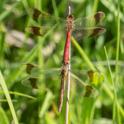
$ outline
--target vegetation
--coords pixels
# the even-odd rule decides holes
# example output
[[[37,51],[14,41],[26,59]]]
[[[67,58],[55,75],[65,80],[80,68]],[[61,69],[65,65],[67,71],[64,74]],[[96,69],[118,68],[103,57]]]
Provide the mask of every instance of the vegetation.
[[[49,28],[42,37],[32,35],[25,29],[32,25],[32,10],[35,8],[49,13],[57,19],[59,17],[65,18],[66,17],[68,1],[66,0],[1,0],[0,3],[0,124],[8,124],[12,123],[17,124],[65,124],[65,97],[64,100],[64,104],[61,113],[58,113],[58,101],[60,85],[60,70],[55,68],[61,68],[62,64],[63,54],[66,35],[65,29],[63,28],[62,24],[56,25],[59,23],[53,23],[51,17],[45,22]],[[75,39],[77,38],[72,36],[71,55],[71,66],[72,70],[71,79],[71,87],[69,105],[69,124],[124,124],[124,83],[123,85],[124,77],[123,69],[124,67],[123,58],[124,50],[123,36],[124,30],[123,28],[124,24],[124,4],[123,0],[83,0],[72,0],[73,12],[75,18],[83,16],[89,16],[98,11],[102,11],[106,14],[103,20],[103,25],[106,29],[106,32],[94,38]],[[31,67],[36,67],[40,70],[30,68],[27,74],[26,67],[27,63],[35,64]],[[31,80],[33,87],[30,85]]]

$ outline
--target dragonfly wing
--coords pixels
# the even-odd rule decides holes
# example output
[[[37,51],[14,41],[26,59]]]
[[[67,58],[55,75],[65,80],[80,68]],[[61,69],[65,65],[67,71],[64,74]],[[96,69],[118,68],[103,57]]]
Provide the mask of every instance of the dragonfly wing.
[[[85,89],[84,97],[88,97],[92,94],[93,90],[93,87],[91,85],[87,85],[86,84]]]
[[[22,84],[29,86],[29,85],[33,87],[33,88],[37,88],[37,84],[40,79],[42,79],[42,76],[51,77],[55,77],[55,76],[59,77],[61,68],[57,68],[45,69],[39,67],[38,65],[30,63],[25,64],[26,66],[25,71],[26,69],[27,76],[22,80]]]
[[[46,12],[42,11],[39,10],[35,8],[36,9],[33,9],[32,15],[30,23],[30,26],[26,27],[26,32],[28,32],[34,35],[38,36],[42,36],[47,32],[52,29],[53,26],[57,24],[57,29],[55,30],[59,29],[60,24],[61,26],[61,30],[63,30],[63,26],[65,29],[66,21],[58,17],[53,16]]]
[[[33,11],[33,18],[36,22],[41,14],[41,11],[37,10],[39,9],[34,8]]]
[[[26,27],[26,32],[28,32],[32,34],[33,35],[40,36],[44,36],[44,35],[48,30],[49,32],[50,27],[45,27],[47,26],[43,27],[45,26],[40,27],[42,26],[28,26],[30,27]]]
[[[36,25],[36,23],[32,23],[31,25],[25,28],[26,29],[24,30],[30,34],[35,35],[33,36],[37,35],[35,36],[41,36],[41,37],[45,35],[47,33],[52,30],[58,31],[62,31],[66,29],[65,26],[65,24],[61,23],[62,24],[58,23],[54,23],[53,25],[49,25],[49,22],[47,26],[45,25],[41,26],[41,25],[37,23]]]
[[[101,27],[89,27],[91,28],[86,28],[78,29],[74,30],[72,34],[74,37],[75,38],[79,40],[79,39],[83,39],[87,37],[91,38],[89,37],[95,37],[105,32],[105,28]]]
[[[38,78],[36,77],[32,77],[28,76],[24,78],[21,82],[23,85],[29,88],[38,89],[38,85],[37,81],[38,83]]]
[[[59,17],[53,16],[50,14],[44,11],[41,11],[35,8],[33,11],[32,18],[32,19],[38,23],[40,23],[40,25],[44,25],[51,26],[56,25],[54,24],[59,23],[65,25],[66,20],[64,20]]]
[[[96,26],[101,25],[102,21],[105,16],[105,14],[101,11],[98,12],[91,16],[85,17],[81,17],[76,19],[74,22],[75,26],[74,24],[75,29],[77,29],[81,27],[83,28],[92,27]]]
[[[92,34],[91,32],[90,37],[98,36],[99,35],[105,32],[106,31],[105,28],[101,27],[97,27],[93,29],[92,30]]]
[[[44,70],[37,72],[33,72],[25,77],[25,78],[21,80],[21,83],[25,86],[30,87],[34,89],[37,89],[38,87],[38,85],[42,79],[43,77],[43,79],[46,78],[48,79],[49,77],[52,81],[53,78],[53,81],[55,76],[57,80],[60,76],[60,72],[56,71],[57,72],[53,71],[50,72],[50,69],[48,73],[48,71],[42,71]]]
[[[24,64],[26,65],[26,70],[27,74],[29,74],[33,76],[36,75],[45,73],[44,74],[50,73],[49,74],[53,73],[51,74],[53,74],[61,70],[61,68],[52,68],[46,69],[42,68],[35,64],[29,63]]]
[[[97,23],[97,24],[101,22],[105,16],[105,13],[101,11],[100,11],[98,12],[94,15],[95,22]]]

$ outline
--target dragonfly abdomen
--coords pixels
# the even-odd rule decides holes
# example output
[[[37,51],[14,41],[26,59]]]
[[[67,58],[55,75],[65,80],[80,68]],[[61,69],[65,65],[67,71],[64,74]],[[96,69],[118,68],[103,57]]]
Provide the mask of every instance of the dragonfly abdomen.
[[[71,36],[71,32],[67,32],[66,39],[65,48],[64,49],[64,53],[63,60],[65,65],[69,63],[69,56],[70,44]]]

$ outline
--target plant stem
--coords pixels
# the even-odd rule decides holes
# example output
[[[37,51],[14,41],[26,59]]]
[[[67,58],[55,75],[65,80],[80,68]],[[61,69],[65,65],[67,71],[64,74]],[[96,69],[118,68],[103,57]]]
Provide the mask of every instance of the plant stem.
[[[96,13],[98,6],[99,0],[94,0],[93,11],[95,13]]]
[[[68,71],[67,85],[67,89],[66,102],[66,111],[65,124],[68,124],[68,120],[69,108],[69,104],[70,90],[70,71]],[[69,65],[68,69],[70,70],[71,66],[70,67],[70,62]]]
[[[72,42],[80,54],[81,56],[87,64],[91,70],[96,71],[96,69],[92,62],[90,60],[84,51],[77,42],[74,38],[75,37],[71,37]]]
[[[15,111],[14,106],[12,102],[12,100],[9,93],[6,83],[0,70],[0,84],[2,88],[6,98],[9,106],[10,108],[11,113],[13,118],[14,124],[19,124],[17,116]]]
[[[119,70],[118,64],[119,58],[119,53],[120,39],[120,0],[118,0],[118,8],[117,21],[117,36],[116,49],[116,60],[115,73],[116,74],[115,77],[115,86],[116,88],[118,84],[119,86],[118,81],[118,76],[119,78],[118,74]],[[117,123],[120,124],[121,124],[121,118],[120,113],[117,106],[114,107],[116,107],[117,117]],[[116,94],[116,100],[118,96]],[[116,117],[115,116],[115,118],[116,118]]]
[[[118,65],[119,57],[119,53],[120,39],[120,13],[119,15],[120,11],[120,1],[118,0],[118,9],[117,22],[117,36],[116,49],[116,63],[115,70],[116,74],[115,79],[116,85],[118,82],[118,72],[119,70]]]

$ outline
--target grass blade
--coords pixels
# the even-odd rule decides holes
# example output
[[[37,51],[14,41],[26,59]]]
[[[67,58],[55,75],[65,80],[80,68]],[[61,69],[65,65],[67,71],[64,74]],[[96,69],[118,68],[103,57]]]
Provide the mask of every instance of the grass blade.
[[[0,22],[4,20],[12,11],[12,10],[18,6],[20,2],[16,2],[16,3],[12,5],[11,9],[4,11],[0,16]]]
[[[74,38],[73,36],[72,38],[72,42],[80,54],[81,56],[87,64],[91,70],[95,71],[96,69],[86,54],[77,42]]]
[[[19,124],[18,120],[14,107],[10,96],[9,93],[8,89],[2,74],[0,70],[0,84],[3,90],[9,105],[11,113],[13,117],[14,122],[15,124]]]
[[[3,124],[9,124],[9,121],[4,110],[0,107],[0,113],[1,117],[0,122]]]

